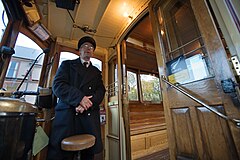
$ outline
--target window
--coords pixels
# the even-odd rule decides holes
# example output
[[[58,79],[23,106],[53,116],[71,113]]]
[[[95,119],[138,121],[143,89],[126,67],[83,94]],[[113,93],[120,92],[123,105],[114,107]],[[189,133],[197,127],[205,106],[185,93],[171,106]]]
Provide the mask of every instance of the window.
[[[140,76],[142,92],[143,101],[145,102],[146,101],[153,103],[159,103],[160,101],[160,87],[159,78],[156,77],[152,75],[142,74],[140,74]]]
[[[159,24],[161,29],[161,38],[164,47],[167,64],[167,69],[169,81],[173,83],[179,83],[183,84],[199,80],[208,78],[213,76],[213,74],[207,54],[202,36],[200,32],[189,0],[171,0],[167,2],[163,1],[164,4],[162,4],[158,11],[159,20]]]
[[[16,91],[19,86],[19,91],[37,91],[39,81],[44,57],[44,53],[43,55],[39,57],[34,66],[24,81],[20,87],[20,85],[31,66],[37,57],[42,53],[42,49],[33,41],[26,36],[20,33],[19,33],[14,50],[15,50],[15,54],[13,54],[10,63],[8,67],[7,74],[4,83],[3,88],[4,88],[8,91],[12,91],[12,92]],[[27,102],[34,104],[35,102],[36,96],[28,95],[26,95],[22,97]]]
[[[155,103],[160,103],[162,99],[161,97],[160,82],[158,77],[151,73],[147,73],[142,71],[133,71],[128,70],[127,72],[128,88],[128,95],[129,101],[135,102],[133,101]]]
[[[60,65],[62,62],[62,61],[75,59],[79,58],[79,56],[73,53],[69,52],[61,52],[60,60],[59,67]],[[102,70],[102,62],[99,60],[95,58],[91,58],[90,60],[95,67],[97,67],[101,72]]]
[[[95,58],[91,58],[90,60],[95,67],[97,67],[101,72],[102,70],[102,62],[99,60]]]
[[[59,65],[60,67],[60,64],[63,62],[61,61],[70,60],[77,59],[79,56],[73,53],[69,52],[61,52],[60,56],[60,60]]]
[[[138,95],[137,79],[137,74],[133,72],[129,71],[127,71],[128,83],[128,97],[130,101],[137,101],[139,100]]]
[[[10,63],[9,70],[8,68],[7,75],[5,75],[9,78],[16,78],[17,69],[18,69],[19,62],[12,60]]]

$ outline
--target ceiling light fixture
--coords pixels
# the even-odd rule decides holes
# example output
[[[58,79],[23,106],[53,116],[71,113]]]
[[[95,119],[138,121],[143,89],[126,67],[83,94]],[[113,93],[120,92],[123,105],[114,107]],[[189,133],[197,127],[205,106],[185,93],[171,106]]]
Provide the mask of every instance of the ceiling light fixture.
[[[43,41],[48,40],[46,39],[50,38],[51,34],[50,33],[44,25],[40,23],[37,23],[33,25],[34,26],[28,27]]]
[[[122,13],[123,16],[132,20],[134,18],[130,15],[132,8],[130,2],[126,3],[127,2],[124,2],[122,7],[123,15]]]

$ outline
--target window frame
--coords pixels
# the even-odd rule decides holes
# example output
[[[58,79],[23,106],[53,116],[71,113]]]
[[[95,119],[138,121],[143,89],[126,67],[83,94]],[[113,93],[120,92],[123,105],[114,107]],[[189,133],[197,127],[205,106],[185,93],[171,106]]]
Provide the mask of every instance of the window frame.
[[[137,101],[129,100],[129,103],[133,104],[136,103],[141,103],[148,104],[146,103],[157,104],[161,104],[162,102],[161,84],[160,83],[159,75],[156,73],[151,72],[138,69],[134,69],[129,67],[128,66],[126,70],[127,72],[129,71],[135,73],[136,73],[137,81],[137,87],[138,87],[137,89],[138,99]],[[144,101],[143,98],[141,80],[140,76],[141,74],[152,75],[159,79],[159,84],[160,92],[159,103],[154,102],[150,101]]]
[[[141,96],[139,89],[139,82],[138,84],[139,80],[139,75],[137,70],[127,68],[127,73],[128,71],[136,74],[136,81],[137,85],[136,83],[137,89],[137,99],[139,100],[129,100],[129,102],[137,102],[142,101],[141,98],[140,94]],[[128,96],[129,96],[129,95],[127,92]],[[127,86],[129,85],[128,83]],[[127,82],[129,82],[128,80]],[[128,79],[128,76],[127,77]]]

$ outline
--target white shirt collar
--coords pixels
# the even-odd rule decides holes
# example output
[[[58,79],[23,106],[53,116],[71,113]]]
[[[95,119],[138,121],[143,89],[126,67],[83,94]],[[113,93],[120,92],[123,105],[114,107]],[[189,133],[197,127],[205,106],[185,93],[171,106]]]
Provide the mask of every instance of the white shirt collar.
[[[80,58],[82,64],[85,62],[87,62],[87,68],[90,64],[90,61],[86,61]]]

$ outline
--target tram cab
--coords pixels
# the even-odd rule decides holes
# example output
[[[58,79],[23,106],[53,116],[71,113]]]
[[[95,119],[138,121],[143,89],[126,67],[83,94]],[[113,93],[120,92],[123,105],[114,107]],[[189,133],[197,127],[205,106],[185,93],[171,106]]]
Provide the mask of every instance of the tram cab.
[[[78,58],[79,54],[77,47],[78,40],[85,35],[95,38],[97,45],[91,63],[101,71],[106,92],[99,109],[100,113],[101,131],[104,150],[93,158],[97,160],[193,160],[197,159],[226,160],[235,160],[240,159],[240,14],[240,2],[235,0],[74,0],[1,0],[0,5],[1,19],[0,60],[0,160],[46,160],[48,149],[48,142],[52,124],[55,114],[54,108],[59,99],[52,93],[52,84],[57,71],[63,61]]]

